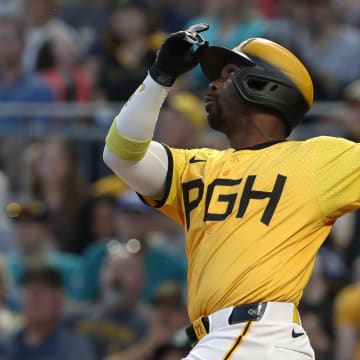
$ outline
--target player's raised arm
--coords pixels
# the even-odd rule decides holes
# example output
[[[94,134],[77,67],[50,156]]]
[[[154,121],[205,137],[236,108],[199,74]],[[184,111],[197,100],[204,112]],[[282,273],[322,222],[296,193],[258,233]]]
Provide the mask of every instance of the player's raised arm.
[[[160,48],[155,62],[149,70],[149,74],[121,110],[115,118],[106,138],[106,143],[103,157],[106,164],[125,182],[136,191],[144,195],[156,197],[161,197],[164,191],[168,162],[166,151],[163,146],[156,142],[152,141],[153,133],[160,110],[170,88],[178,76],[194,68],[199,62],[199,54],[208,44],[199,33],[208,29],[208,25],[204,24],[193,25],[189,30],[181,31],[169,35]]]

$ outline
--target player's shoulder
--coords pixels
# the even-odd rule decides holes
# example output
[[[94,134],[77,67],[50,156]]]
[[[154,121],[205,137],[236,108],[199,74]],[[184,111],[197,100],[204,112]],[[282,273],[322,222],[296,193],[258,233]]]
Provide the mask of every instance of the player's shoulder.
[[[326,136],[319,136],[313,137],[305,140],[297,141],[289,141],[294,144],[303,150],[308,152],[314,151],[318,151],[322,152],[327,150],[334,151],[353,147],[359,144],[347,139],[342,137]]]
[[[313,145],[311,146],[318,145],[325,145],[330,144],[328,145],[341,144],[357,144],[352,141],[343,137],[327,136],[324,135],[322,136],[313,137],[303,141],[304,145]]]
[[[183,158],[187,161],[191,163],[200,162],[200,160],[208,161],[223,157],[224,155],[230,151],[229,149],[223,150],[221,150],[213,148],[207,148],[203,148],[181,149],[169,148],[174,157],[179,157],[179,156]]]

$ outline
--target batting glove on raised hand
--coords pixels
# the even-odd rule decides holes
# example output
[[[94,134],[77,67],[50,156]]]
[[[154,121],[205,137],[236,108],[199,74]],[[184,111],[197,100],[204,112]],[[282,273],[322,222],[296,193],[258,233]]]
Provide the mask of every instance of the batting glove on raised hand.
[[[161,85],[170,86],[174,83],[177,77],[186,72],[192,69],[199,63],[200,53],[208,46],[208,42],[199,33],[205,31],[210,27],[206,24],[197,24],[190,27],[190,29],[170,34],[161,46],[154,64],[150,67],[149,72],[152,78]]]

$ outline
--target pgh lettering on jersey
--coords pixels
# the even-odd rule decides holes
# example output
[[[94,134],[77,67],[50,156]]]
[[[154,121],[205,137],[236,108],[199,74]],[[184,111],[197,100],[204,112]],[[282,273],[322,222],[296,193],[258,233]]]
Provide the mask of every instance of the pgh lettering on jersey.
[[[206,198],[203,221],[223,221],[232,214],[238,198],[240,198],[236,214],[236,218],[242,218],[245,214],[247,208],[251,199],[269,199],[260,221],[269,226],[270,222],[280,198],[286,180],[285,176],[278,174],[276,178],[273,190],[269,192],[266,191],[254,190],[253,186],[256,179],[256,175],[249,175],[246,179],[226,179],[216,178],[204,191],[204,182],[199,178],[182,184],[183,198],[185,210],[185,216],[188,230],[190,226],[190,218],[191,212],[197,208],[205,193]],[[226,207],[224,212],[220,213],[211,213],[210,208],[215,206],[217,202],[224,202]],[[239,192],[239,186],[243,180],[245,181],[244,187],[241,194]],[[193,190],[196,190],[195,198],[191,200],[190,195]],[[225,193],[215,195],[217,188],[220,192],[221,187]],[[231,190],[231,194],[226,192]]]
[[[360,147],[348,140],[319,137],[304,142],[290,141],[269,144],[265,147],[238,150],[230,149],[223,151],[211,149],[197,149],[187,150],[168,148],[169,166],[166,195],[162,201],[144,198],[147,203],[160,208],[163,213],[183,225],[185,231],[189,273],[188,290],[189,316],[193,320],[234,304],[267,301],[281,301],[298,303],[312,270],[317,251],[329,233],[336,218],[349,211],[360,207],[360,170]],[[297,191],[300,187],[307,191]]]

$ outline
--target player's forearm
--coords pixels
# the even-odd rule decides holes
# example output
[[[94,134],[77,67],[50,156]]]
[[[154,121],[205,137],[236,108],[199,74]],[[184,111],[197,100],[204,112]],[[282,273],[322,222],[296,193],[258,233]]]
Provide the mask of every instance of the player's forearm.
[[[155,196],[161,196],[167,172],[167,157],[165,149],[162,146],[151,141],[156,123],[161,107],[169,89],[156,83],[150,76],[148,76],[123,107],[117,117],[115,118],[106,138],[106,143],[103,156],[104,162],[121,178],[131,187],[144,195]],[[156,174],[149,180],[149,173]]]
[[[169,89],[156,83],[150,76],[147,76],[143,83],[142,83],[122,108],[120,112],[115,118],[106,138],[106,147],[115,155],[121,159],[133,162],[137,162],[143,158],[151,141],[161,107],[168,93]]]
[[[168,93],[170,88],[162,86],[157,83],[148,75],[143,82],[123,107],[116,118],[116,128],[122,135],[132,139],[141,141],[151,139],[153,135],[154,130],[161,107]]]

